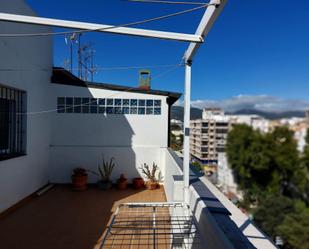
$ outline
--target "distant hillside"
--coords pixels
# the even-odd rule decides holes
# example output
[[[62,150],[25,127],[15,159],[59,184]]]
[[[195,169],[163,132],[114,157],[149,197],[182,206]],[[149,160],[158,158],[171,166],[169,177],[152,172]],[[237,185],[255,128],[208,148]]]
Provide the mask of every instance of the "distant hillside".
[[[278,112],[267,112],[251,109],[242,109],[244,110],[240,110],[233,112],[226,112],[226,114],[235,115],[250,115],[248,114],[254,115],[258,115],[267,119],[273,120],[276,119],[286,118],[297,117],[305,117],[305,115],[304,111],[289,111],[277,113]],[[179,106],[173,106],[171,110],[171,118],[173,119],[182,120],[183,122],[183,107]],[[202,110],[197,108],[192,107],[191,110],[191,119],[198,119],[202,117]]]
[[[179,106],[172,106],[171,111],[171,118],[183,121],[184,110],[183,107]],[[191,119],[198,119],[202,118],[202,110],[197,108],[191,108]]]
[[[235,112],[229,113],[226,114],[243,115],[245,114],[250,115],[248,114],[254,115],[258,115],[267,119],[273,120],[276,119],[288,118],[295,117],[305,117],[305,112],[303,111],[295,111],[277,112],[267,112],[251,109],[243,109],[245,110],[240,110]]]

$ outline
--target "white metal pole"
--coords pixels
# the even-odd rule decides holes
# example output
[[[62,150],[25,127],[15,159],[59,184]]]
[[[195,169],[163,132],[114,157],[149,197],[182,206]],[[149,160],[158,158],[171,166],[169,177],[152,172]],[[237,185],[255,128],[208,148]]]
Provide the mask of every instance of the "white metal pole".
[[[8,21],[21,23],[36,24],[40,25],[67,28],[83,30],[90,30],[98,32],[105,32],[125,35],[129,35],[145,37],[180,41],[200,43],[204,41],[200,35],[192,34],[187,34],[171,32],[151,30],[135,28],[114,26],[101,24],[81,22],[56,19],[38,17],[21,15],[12,14],[4,13],[0,12],[0,21]]]
[[[190,149],[189,151],[190,143],[189,139],[190,131],[190,108],[191,96],[190,98],[191,92],[191,62],[187,60],[185,67],[185,90],[184,88],[185,93],[184,98],[184,131],[183,152],[183,161],[184,193],[184,199],[185,203],[189,204],[189,174],[190,168],[189,170],[190,158]]]

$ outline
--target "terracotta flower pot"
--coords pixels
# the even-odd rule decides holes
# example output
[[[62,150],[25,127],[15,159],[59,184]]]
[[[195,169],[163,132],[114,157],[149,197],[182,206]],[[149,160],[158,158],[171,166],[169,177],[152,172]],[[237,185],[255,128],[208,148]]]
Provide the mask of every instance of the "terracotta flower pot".
[[[145,184],[143,178],[139,177],[135,178],[133,180],[133,185],[135,189],[139,189],[143,188]]]
[[[118,189],[123,190],[125,190],[127,187],[127,180],[123,180],[125,181],[118,181]]]
[[[153,190],[157,189],[158,185],[158,183],[156,182],[151,181],[147,181],[146,184],[146,188],[149,190]]]
[[[88,175],[86,174],[81,174],[83,175],[77,174],[73,174],[71,178],[72,180],[72,186],[73,190],[78,191],[83,191],[87,189],[87,185]]]

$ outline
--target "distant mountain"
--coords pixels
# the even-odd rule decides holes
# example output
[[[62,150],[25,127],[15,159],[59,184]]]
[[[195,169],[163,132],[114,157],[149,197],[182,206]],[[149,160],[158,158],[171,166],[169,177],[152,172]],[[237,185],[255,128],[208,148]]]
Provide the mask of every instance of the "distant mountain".
[[[171,118],[183,121],[184,109],[183,107],[179,106],[172,106],[171,111]],[[190,112],[191,119],[198,119],[202,118],[202,110],[197,108],[191,107],[191,114]]]
[[[294,111],[276,112],[269,112],[261,111],[253,109],[242,109],[244,110],[240,110],[233,112],[228,113],[228,112],[225,114],[238,115],[258,115],[267,119],[273,120],[278,119],[296,117],[305,117],[305,112],[303,111]]]
[[[276,112],[266,112],[253,109],[242,109],[244,110],[240,110],[233,112],[226,112],[226,114],[235,115],[258,115],[267,119],[273,120],[276,119],[286,118],[297,117],[305,117],[305,112],[303,111],[296,111]],[[179,106],[173,106],[171,110],[171,118],[183,121],[183,116],[184,110],[183,112],[183,107]],[[203,118],[202,117],[202,110],[197,108],[191,107],[191,120]]]

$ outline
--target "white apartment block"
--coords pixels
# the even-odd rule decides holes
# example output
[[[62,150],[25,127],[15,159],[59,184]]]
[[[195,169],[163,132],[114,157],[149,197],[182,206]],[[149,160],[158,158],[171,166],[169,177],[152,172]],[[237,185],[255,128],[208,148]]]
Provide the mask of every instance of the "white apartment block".
[[[215,108],[208,108],[203,110],[203,114],[202,119],[194,120],[191,121],[190,126],[191,130],[190,135],[190,151],[192,159],[197,161],[204,165],[216,166],[218,162],[218,153],[221,153],[225,151],[225,147],[227,136],[228,131],[230,126],[228,117],[224,115],[224,112],[219,109]]]
[[[260,130],[261,132],[265,133],[269,132],[269,120],[266,119],[257,115],[228,115],[228,117],[230,121],[231,124],[245,124],[252,127],[252,128],[256,130]]]

